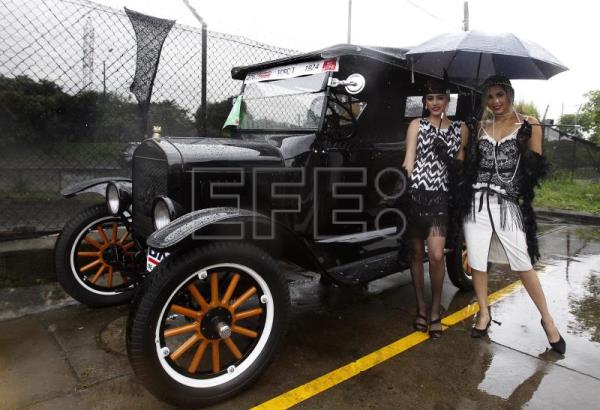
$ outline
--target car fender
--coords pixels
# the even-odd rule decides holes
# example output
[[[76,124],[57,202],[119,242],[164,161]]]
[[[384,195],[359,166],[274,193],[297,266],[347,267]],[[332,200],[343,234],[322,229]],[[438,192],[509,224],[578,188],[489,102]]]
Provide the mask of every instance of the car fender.
[[[130,192],[132,184],[130,178],[122,177],[102,177],[76,183],[68,186],[61,191],[61,195],[68,199],[79,195],[83,193],[94,193],[105,197],[106,185],[111,182],[115,182],[119,186]]]
[[[245,227],[242,234],[237,240],[252,240],[258,247],[262,244],[278,256],[283,255],[302,267],[318,272],[324,271],[314,253],[301,238],[287,227],[258,212],[231,207],[214,207],[191,212],[176,219],[148,237],[146,242],[149,247],[163,251],[173,252],[186,245],[193,244],[193,239],[199,239],[196,235],[201,235],[207,232],[211,226],[223,222],[241,222]],[[275,237],[268,239],[254,239],[248,236],[253,232],[252,224],[269,228],[274,225]],[[203,241],[212,241],[210,231],[205,238],[199,240]],[[214,239],[236,240],[232,238],[224,238],[217,235]]]

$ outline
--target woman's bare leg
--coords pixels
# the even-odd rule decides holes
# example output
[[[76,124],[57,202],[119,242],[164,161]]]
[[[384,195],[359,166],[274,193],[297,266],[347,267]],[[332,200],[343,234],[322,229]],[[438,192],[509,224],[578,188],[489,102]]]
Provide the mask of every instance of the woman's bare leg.
[[[472,279],[480,311],[479,312],[475,326],[478,329],[484,329],[487,325],[490,319],[488,303],[488,276],[487,272],[480,271],[473,269],[472,272]]]
[[[432,292],[432,301],[430,317],[433,320],[438,319],[440,314],[441,306],[441,296],[445,271],[444,262],[444,255],[445,237],[441,236],[434,236],[430,235],[427,239],[428,246],[429,266],[429,270]],[[431,330],[441,330],[441,324],[434,324]]]
[[[424,242],[419,239],[411,239],[410,268],[412,278],[412,282],[415,292],[415,296],[417,313],[426,317],[427,310],[424,295],[424,269],[423,265],[424,255]],[[417,318],[416,323],[427,325],[426,320],[421,318]]]
[[[536,271],[532,269],[531,270],[518,272],[522,282],[530,297],[536,306],[540,313],[545,326],[547,336],[550,342],[557,342],[560,337],[559,332],[552,317],[549,312],[546,299]]]

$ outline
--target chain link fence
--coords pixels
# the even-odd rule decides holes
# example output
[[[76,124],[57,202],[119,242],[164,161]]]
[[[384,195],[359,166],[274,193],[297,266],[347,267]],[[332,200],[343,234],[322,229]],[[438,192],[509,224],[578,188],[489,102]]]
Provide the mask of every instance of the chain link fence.
[[[0,15],[4,24],[0,36],[0,161],[0,239],[56,231],[78,210],[89,204],[99,202],[99,197],[83,195],[73,199],[62,199],[60,190],[73,183],[97,177],[131,175],[130,166],[123,160],[131,151],[132,143],[142,140],[138,104],[129,89],[135,72],[136,38],[132,25],[125,12],[82,0],[0,0]],[[169,33],[164,44],[154,84],[148,124],[161,124],[164,135],[197,136],[204,124],[210,136],[217,136],[231,106],[230,97],[239,93],[241,83],[230,78],[230,68],[292,55],[298,52],[256,42],[246,38],[208,31],[207,43],[207,124],[202,123],[200,106],[202,98],[202,30],[176,24]],[[555,173],[563,173],[575,179],[600,180],[600,148],[575,135],[568,134],[551,127],[545,127],[545,150]]]
[[[583,180],[600,183],[600,147],[594,143],[585,139],[574,129],[567,132],[556,127],[544,127],[544,152],[551,166],[551,175],[558,178],[563,178]]]
[[[98,197],[81,196],[74,199],[62,199],[59,191],[70,184],[96,177],[130,175],[130,166],[124,160],[128,144],[142,140],[138,104],[129,90],[135,70],[136,36],[125,12],[82,0],[0,0],[0,12],[3,28],[0,38],[0,148],[3,154],[0,158],[0,239],[59,230],[73,213],[90,203],[98,202]],[[148,125],[161,124],[163,134],[194,137],[202,128],[200,112],[201,94],[202,30],[176,24],[170,31],[164,44],[154,84]],[[230,68],[292,55],[298,52],[256,42],[246,38],[208,31],[207,43],[207,132],[217,137],[231,105],[231,97],[239,92],[242,83],[230,78]]]

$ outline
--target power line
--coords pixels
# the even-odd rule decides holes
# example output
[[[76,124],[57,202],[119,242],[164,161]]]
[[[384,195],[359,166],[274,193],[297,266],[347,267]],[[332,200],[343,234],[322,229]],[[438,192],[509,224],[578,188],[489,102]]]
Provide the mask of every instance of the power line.
[[[408,3],[414,7],[420,10],[430,16],[441,22],[443,22],[447,23],[447,20],[441,18],[429,11],[421,6],[410,0],[404,0]]]

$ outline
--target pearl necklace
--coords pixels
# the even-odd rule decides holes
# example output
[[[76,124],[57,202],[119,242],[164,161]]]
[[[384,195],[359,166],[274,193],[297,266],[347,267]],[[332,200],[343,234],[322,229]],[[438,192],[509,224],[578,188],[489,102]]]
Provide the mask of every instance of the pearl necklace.
[[[515,169],[511,177],[507,181],[500,175],[498,167],[497,154],[496,152],[500,142],[496,140],[495,136],[495,115],[492,122],[492,138],[496,141],[496,145],[493,150],[494,156],[494,162],[496,174],[499,180],[503,183],[507,184],[511,184],[515,177],[519,167],[521,158],[520,152],[516,164]],[[517,119],[519,120],[518,114]]]

